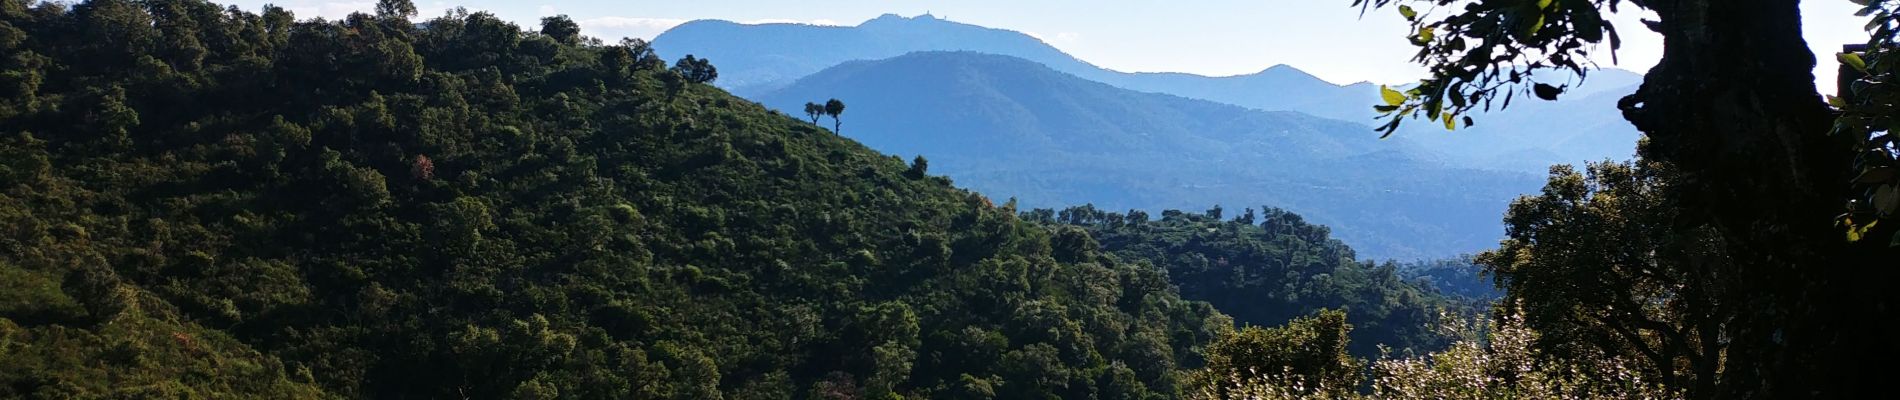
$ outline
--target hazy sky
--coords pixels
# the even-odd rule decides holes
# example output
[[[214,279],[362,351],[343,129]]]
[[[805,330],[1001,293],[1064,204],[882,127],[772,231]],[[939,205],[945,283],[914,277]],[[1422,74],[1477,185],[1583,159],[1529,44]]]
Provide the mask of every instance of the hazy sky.
[[[1394,10],[1375,10],[1362,17],[1350,0],[1247,0],[1167,1],[1145,0],[967,0],[945,1],[901,0],[466,0],[450,1],[416,0],[426,18],[456,6],[489,11],[532,28],[542,16],[566,13],[581,23],[587,35],[613,39],[630,36],[648,39],[679,23],[696,19],[721,19],[745,22],[800,22],[833,25],[853,25],[885,13],[913,16],[928,12],[953,21],[1026,32],[1090,63],[1121,71],[1186,72],[1208,75],[1231,75],[1255,72],[1277,64],[1289,64],[1336,83],[1367,81],[1397,83],[1419,78],[1422,70],[1408,62],[1414,48],[1405,41],[1406,25]],[[1808,42],[1821,53],[1817,76],[1821,82],[1832,82],[1835,68],[1832,55],[1845,43],[1865,42],[1864,20],[1851,15],[1857,8],[1848,0],[1808,0],[1803,6]],[[1661,54],[1661,39],[1635,22],[1640,16],[1627,13],[1616,18],[1626,39],[1617,67],[1639,71],[1652,67]],[[295,11],[299,17],[337,17],[372,8],[375,1],[299,0],[222,0],[253,11],[270,2]],[[1611,66],[1606,53],[1599,65]]]

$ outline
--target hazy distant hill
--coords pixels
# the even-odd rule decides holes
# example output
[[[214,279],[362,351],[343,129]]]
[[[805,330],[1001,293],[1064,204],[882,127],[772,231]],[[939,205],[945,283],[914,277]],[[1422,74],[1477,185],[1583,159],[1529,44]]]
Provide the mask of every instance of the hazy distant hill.
[[[848,100],[842,133],[887,153],[926,155],[935,171],[990,195],[1019,197],[1026,207],[1050,207],[1088,202],[1110,210],[1205,207],[1219,202],[1233,213],[1263,205],[1287,208],[1334,227],[1342,238],[1369,256],[1449,256],[1494,245],[1501,232],[1498,220],[1509,198],[1538,186],[1532,175],[1457,169],[1444,166],[1406,138],[1379,141],[1367,126],[1288,112],[1268,112],[1168,95],[1136,92],[1068,75],[1022,59],[969,52],[924,52],[878,61],[850,62],[808,77],[758,99],[770,106],[796,112],[807,101],[836,97]]]
[[[710,58],[721,68],[720,84],[743,96],[755,98],[802,77],[848,61],[885,59],[917,51],[972,51],[1016,57],[1043,64],[1053,70],[1135,91],[1162,93],[1265,110],[1292,111],[1372,125],[1378,85],[1367,83],[1339,86],[1289,66],[1276,66],[1251,74],[1221,78],[1179,73],[1127,73],[1103,69],[1067,54],[1025,33],[946,21],[928,15],[911,18],[887,15],[850,27],[779,24],[747,25],[724,21],[706,20],[687,23],[658,36],[653,43],[661,54],[673,59],[689,53]],[[1632,72],[1612,69],[1595,72],[1588,81],[1554,104],[1522,97],[1513,110],[1480,116],[1478,127],[1448,135],[1435,124],[1419,124],[1403,133],[1458,164],[1478,168],[1540,173],[1550,164],[1626,157],[1632,152],[1637,132],[1622,120],[1614,105],[1616,99],[1632,90],[1642,77]],[[1577,83],[1553,76],[1552,83]]]
[[[819,26],[796,24],[743,24],[718,20],[699,20],[680,25],[656,37],[653,42],[655,50],[668,60],[692,54],[713,60],[720,70],[719,85],[743,96],[758,94],[790,83],[794,80],[847,61],[884,59],[916,51],[949,50],[978,50],[991,53],[1011,55],[1050,64],[1059,70],[1072,73],[1096,68],[1073,58],[1033,37],[1018,32],[950,22],[927,16],[908,18],[888,14],[853,27]]]
[[[757,94],[780,87],[798,78],[847,61],[884,59],[918,51],[972,51],[1017,57],[1040,63],[1061,72],[1138,91],[1165,93],[1268,110],[1298,111],[1325,117],[1364,119],[1376,93],[1373,85],[1338,86],[1291,67],[1277,66],[1254,74],[1226,77],[1212,77],[1175,73],[1125,73],[1101,68],[1073,57],[1036,38],[1020,32],[952,22],[927,15],[911,18],[888,14],[853,27],[771,24],[750,25],[716,20],[693,21],[670,30],[653,40],[656,50],[670,59],[690,54],[713,59],[721,69],[721,84],[742,95]]]

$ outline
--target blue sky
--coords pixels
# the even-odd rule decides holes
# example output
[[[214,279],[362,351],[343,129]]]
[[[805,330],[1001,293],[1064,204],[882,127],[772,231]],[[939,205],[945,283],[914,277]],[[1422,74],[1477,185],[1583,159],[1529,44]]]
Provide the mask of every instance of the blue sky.
[[[1405,23],[1393,10],[1376,10],[1364,16],[1346,0],[1250,0],[1163,1],[1145,0],[968,0],[946,1],[902,0],[505,0],[416,1],[425,16],[434,16],[456,6],[491,12],[531,27],[543,16],[566,13],[581,23],[587,35],[606,38],[633,37],[650,38],[679,23],[696,19],[721,19],[745,22],[795,22],[850,26],[885,13],[913,16],[928,12],[954,21],[1027,32],[1083,60],[1115,70],[1231,75],[1255,72],[1277,64],[1289,64],[1335,83],[1359,82],[1402,83],[1419,77],[1422,70],[1408,62],[1413,49],[1405,40]],[[1866,35],[1859,29],[1865,21],[1851,15],[1858,8],[1847,0],[1808,0],[1803,6],[1807,38],[1821,54],[1816,81],[1832,82],[1835,69],[1832,55],[1841,44],[1865,41]],[[1641,72],[1654,64],[1661,54],[1661,39],[1634,22],[1641,16],[1626,13],[1616,18],[1627,38],[1617,67]],[[254,10],[269,2],[292,10],[303,18],[321,16],[333,18],[373,8],[374,0],[213,0]],[[1611,67],[1607,57],[1598,63]]]

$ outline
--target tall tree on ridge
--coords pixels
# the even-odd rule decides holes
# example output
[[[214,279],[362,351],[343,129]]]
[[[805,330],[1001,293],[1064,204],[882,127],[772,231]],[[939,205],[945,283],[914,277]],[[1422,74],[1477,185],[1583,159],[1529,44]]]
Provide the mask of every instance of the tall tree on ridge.
[[[375,8],[376,16],[386,18],[400,18],[407,19],[418,15],[418,10],[412,0],[379,0]]]
[[[804,111],[812,124],[816,124],[821,116],[826,115],[825,106],[813,102],[809,102],[805,104]]]
[[[841,121],[840,117],[845,109],[845,104],[839,100],[834,98],[827,101],[824,107],[824,113],[834,119],[834,133],[841,133]]]
[[[550,37],[561,43],[571,45],[579,44],[581,40],[580,26],[568,16],[563,14],[541,18],[542,25],[540,33]]]

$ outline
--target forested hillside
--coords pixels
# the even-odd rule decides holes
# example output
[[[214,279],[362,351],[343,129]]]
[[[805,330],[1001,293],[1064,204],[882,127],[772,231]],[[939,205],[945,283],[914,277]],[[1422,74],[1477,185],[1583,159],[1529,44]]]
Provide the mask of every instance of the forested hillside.
[[[701,84],[713,72],[694,62],[672,72],[639,40],[607,45],[580,38],[574,22],[555,16],[531,33],[484,13],[456,14],[416,24],[407,0],[383,0],[374,15],[356,14],[339,21],[299,21],[279,7],[252,13],[194,0],[95,0],[72,4],[0,0],[0,80],[7,91],[0,104],[0,393],[0,397],[421,398],[888,398],[894,394],[944,398],[1162,398],[1178,396],[1179,370],[1201,364],[1199,348],[1230,322],[1205,303],[1180,300],[1159,270],[1102,253],[1082,234],[1023,221],[1013,210],[846,139]]]
[[[1379,139],[1364,125],[1288,112],[1271,112],[1162,94],[1136,92],[1064,74],[1024,59],[971,52],[920,52],[884,60],[845,63],[761,98],[764,104],[789,112],[810,101],[837,98],[853,105],[842,117],[842,134],[881,151],[928,157],[934,169],[988,195],[1019,198],[1025,207],[1056,208],[1088,203],[1109,210],[1203,209],[1213,204],[1267,204],[1292,210],[1337,230],[1338,235],[1370,258],[1453,257],[1494,246],[1503,229],[1496,221],[1512,197],[1538,186],[1534,175],[1470,169],[1447,165],[1406,138]]]
[[[1273,327],[1327,309],[1343,311],[1352,328],[1350,350],[1355,357],[1377,358],[1379,345],[1398,350],[1432,350],[1446,344],[1434,329],[1441,323],[1441,314],[1466,315],[1475,314],[1474,301],[1461,302],[1445,297],[1431,283],[1409,280],[1396,263],[1359,262],[1353,249],[1332,237],[1328,227],[1309,224],[1300,215],[1269,207],[1228,210],[1217,206],[1204,212],[1165,211],[1154,218],[1141,210],[1118,214],[1083,205],[1056,211],[1042,208],[1024,213],[1027,220],[1082,228],[1107,252],[1121,261],[1164,268],[1184,299],[1209,302],[1242,324]]]

